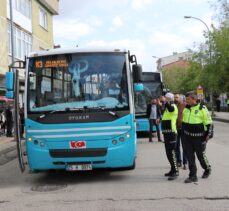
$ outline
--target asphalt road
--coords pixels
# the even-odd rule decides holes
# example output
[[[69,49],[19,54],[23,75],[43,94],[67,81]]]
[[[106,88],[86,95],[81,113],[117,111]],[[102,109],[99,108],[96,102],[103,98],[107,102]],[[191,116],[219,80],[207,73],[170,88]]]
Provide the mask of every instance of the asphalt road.
[[[79,172],[50,172],[34,174],[30,174],[28,171],[23,174],[20,173],[17,160],[15,159],[0,167],[0,210],[91,210],[185,210],[229,210],[229,156],[228,123],[215,122],[215,137],[209,143],[207,149],[207,154],[213,170],[211,177],[206,180],[199,178],[202,174],[202,170],[198,163],[198,170],[199,182],[190,184],[184,184],[184,181],[188,175],[188,170],[180,170],[180,175],[178,179],[174,181],[169,181],[162,175],[169,170],[168,162],[166,159],[164,147],[163,143],[150,143],[145,139],[139,139],[137,165],[136,169],[131,171],[105,171]]]

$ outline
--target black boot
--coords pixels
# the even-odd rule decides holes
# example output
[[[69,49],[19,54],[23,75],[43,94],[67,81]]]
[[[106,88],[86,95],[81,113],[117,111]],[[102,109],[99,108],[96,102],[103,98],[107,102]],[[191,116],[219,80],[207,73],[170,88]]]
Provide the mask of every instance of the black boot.
[[[206,169],[203,174],[202,177],[204,179],[209,177],[211,173],[211,168],[207,169]]]
[[[174,172],[168,177],[168,181],[169,179],[170,181],[174,180],[179,176],[179,172]]]
[[[167,177],[171,176],[173,174],[172,170],[171,170],[163,175],[166,177]]]
[[[188,183],[197,182],[198,180],[197,176],[190,176],[183,182]]]
[[[181,165],[183,164],[179,163],[177,165],[179,168],[183,166]]]

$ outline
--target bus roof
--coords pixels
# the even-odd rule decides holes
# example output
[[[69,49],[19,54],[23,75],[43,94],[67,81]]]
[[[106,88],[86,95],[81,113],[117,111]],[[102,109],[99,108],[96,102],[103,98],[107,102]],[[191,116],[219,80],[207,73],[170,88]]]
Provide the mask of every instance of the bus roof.
[[[88,53],[95,52],[93,53],[106,52],[106,53],[119,52],[125,53],[128,52],[124,49],[112,48],[98,48],[92,47],[84,48],[74,47],[76,48],[72,48],[66,49],[68,48],[63,48],[49,49],[35,52],[31,52],[28,57],[46,56],[51,55],[65,54],[72,53]]]

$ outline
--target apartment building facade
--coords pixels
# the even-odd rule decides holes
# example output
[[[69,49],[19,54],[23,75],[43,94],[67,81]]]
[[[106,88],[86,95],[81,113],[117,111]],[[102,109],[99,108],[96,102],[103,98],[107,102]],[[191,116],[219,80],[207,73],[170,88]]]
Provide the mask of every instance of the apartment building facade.
[[[193,54],[192,51],[188,51],[180,53],[175,52],[171,55],[164,57],[158,59],[157,62],[157,71],[161,73],[161,75],[164,70],[169,70],[175,68],[173,67],[178,67],[185,68],[189,67],[189,61],[192,57]]]
[[[14,60],[24,60],[26,55],[33,51],[46,49],[53,48],[54,43],[53,38],[53,16],[58,15],[59,5],[59,0],[11,0],[12,6],[14,47]],[[12,48],[11,44],[10,5],[10,0],[1,0],[0,15],[0,57],[0,95],[5,95],[5,74],[8,70],[8,66],[12,63]],[[24,75],[22,72],[20,82],[22,85],[21,92],[23,92]]]

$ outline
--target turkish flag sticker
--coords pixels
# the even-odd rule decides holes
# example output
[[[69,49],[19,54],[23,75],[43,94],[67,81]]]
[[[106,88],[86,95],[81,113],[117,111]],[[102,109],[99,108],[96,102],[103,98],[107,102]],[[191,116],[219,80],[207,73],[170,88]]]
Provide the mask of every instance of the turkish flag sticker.
[[[86,148],[86,142],[84,141],[70,141],[70,148],[73,149],[82,148]]]

